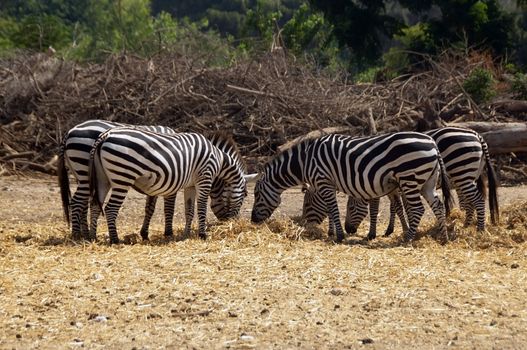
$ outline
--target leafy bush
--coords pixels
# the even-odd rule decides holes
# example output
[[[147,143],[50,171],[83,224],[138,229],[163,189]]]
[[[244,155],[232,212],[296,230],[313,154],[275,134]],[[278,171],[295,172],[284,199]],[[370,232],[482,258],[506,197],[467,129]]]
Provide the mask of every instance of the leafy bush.
[[[402,33],[399,35],[395,35],[394,38],[399,42],[400,46],[391,48],[382,56],[387,77],[388,78],[393,78],[398,75],[407,71],[409,67],[416,64],[422,60],[422,54],[434,52],[435,48],[433,41],[429,32],[429,26],[422,23],[415,24],[417,25],[402,29]],[[412,52],[417,52],[421,54],[417,55]]]
[[[519,73],[519,72],[515,74],[514,79],[511,86],[511,90],[517,98],[525,100],[527,99],[527,74],[521,73]]]
[[[377,75],[381,72],[383,68],[381,67],[371,67],[359,73],[355,76],[355,81],[358,83],[372,83],[376,81]]]
[[[494,89],[494,80],[492,74],[489,70],[482,68],[477,68],[472,71],[463,84],[463,87],[476,103],[483,103],[489,101],[496,93]]]

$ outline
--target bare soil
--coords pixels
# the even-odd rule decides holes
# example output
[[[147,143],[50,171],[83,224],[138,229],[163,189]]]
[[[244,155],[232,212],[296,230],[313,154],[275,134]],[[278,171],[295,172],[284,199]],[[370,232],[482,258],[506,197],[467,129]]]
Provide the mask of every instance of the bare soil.
[[[302,201],[300,188],[285,192],[279,210],[267,224],[256,226],[249,223],[252,195],[247,198],[240,220],[215,224],[212,215],[209,240],[166,241],[162,236],[163,228],[162,210],[158,209],[152,225],[150,242],[138,242],[137,235],[143,216],[144,197],[131,192],[119,217],[120,237],[134,243],[108,247],[104,222],[99,227],[99,243],[81,243],[69,241],[69,229],[63,220],[58,187],[52,177],[33,178],[0,177],[0,348],[137,348],[372,348],[477,348],[522,349],[527,343],[527,186],[500,188],[501,225],[477,234],[473,228],[462,229],[462,213],[455,212],[450,226],[459,239],[442,245],[426,235],[412,245],[401,245],[398,231],[391,237],[368,242],[352,237],[344,244],[335,244],[324,235],[325,225],[307,231],[288,218],[300,216]],[[183,225],[181,197],[177,204],[176,226],[181,232]],[[434,223],[428,216],[421,225],[421,232],[430,231]],[[386,211],[380,217],[379,231],[386,225]],[[363,223],[358,236],[366,236],[367,223]]]

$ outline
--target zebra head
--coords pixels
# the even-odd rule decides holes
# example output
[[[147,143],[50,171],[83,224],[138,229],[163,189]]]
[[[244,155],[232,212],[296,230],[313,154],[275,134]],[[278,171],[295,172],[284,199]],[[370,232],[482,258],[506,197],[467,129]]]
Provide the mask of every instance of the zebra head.
[[[262,174],[255,184],[254,195],[254,203],[252,211],[251,220],[254,223],[260,223],[269,218],[281,202],[281,191],[277,190],[272,184],[269,178],[266,174]]]

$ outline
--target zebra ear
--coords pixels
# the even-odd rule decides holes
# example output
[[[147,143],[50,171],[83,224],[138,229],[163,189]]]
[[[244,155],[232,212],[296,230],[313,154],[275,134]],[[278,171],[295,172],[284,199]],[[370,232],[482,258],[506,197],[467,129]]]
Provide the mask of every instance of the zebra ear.
[[[257,181],[259,179],[260,175],[259,173],[255,173],[251,174],[245,174],[244,177],[246,181],[246,182],[250,183],[253,182],[253,183]]]

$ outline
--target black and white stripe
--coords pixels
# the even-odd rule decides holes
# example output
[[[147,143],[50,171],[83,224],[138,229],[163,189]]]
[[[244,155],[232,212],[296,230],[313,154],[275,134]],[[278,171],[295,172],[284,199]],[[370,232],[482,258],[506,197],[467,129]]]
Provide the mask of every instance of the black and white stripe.
[[[323,200],[332,225],[335,229],[338,242],[344,238],[336,198],[336,191],[343,192],[357,199],[368,200],[386,195],[400,189],[405,197],[408,207],[410,226],[405,239],[410,240],[414,238],[416,230],[424,211],[420,196],[423,195],[430,205],[440,224],[442,232],[446,233],[445,218],[445,208],[435,190],[437,180],[441,176],[448,212],[451,199],[443,163],[436,145],[431,137],[416,132],[403,132],[358,139],[343,135],[329,135],[316,139],[308,140],[294,146],[266,164],[263,172],[255,187],[255,201],[252,213],[252,222],[260,222],[268,218],[280,203],[281,193],[287,188],[304,183],[310,184]]]
[[[88,231],[87,213],[89,204],[89,188],[88,169],[90,152],[95,142],[101,134],[111,128],[126,126],[125,124],[102,120],[89,120],[77,125],[68,131],[64,137],[59,150],[58,165],[58,178],[64,213],[66,219],[69,224],[71,212],[71,226],[73,239],[77,239],[82,237],[94,239],[97,219],[99,215],[99,208],[95,207],[91,208],[92,223],[90,233]],[[156,198],[147,198],[146,213],[141,233],[147,235],[149,222],[155,207]],[[140,129],[169,134],[176,134],[176,131],[168,127],[160,126],[133,126]],[[68,170],[73,174],[77,181],[78,186],[72,197],[69,185]],[[174,212],[174,202],[168,197],[165,203],[165,212]],[[170,219],[165,218],[167,223],[171,222],[173,216],[168,213]],[[171,230],[171,226],[165,228],[165,233]]]
[[[473,130],[454,127],[446,127],[425,132],[434,139],[442,156],[449,179],[455,188],[457,192],[461,207],[466,213],[465,227],[472,223],[475,209],[477,216],[477,230],[484,230],[485,224],[485,197],[486,183],[483,179],[485,171],[488,181],[489,206],[492,224],[496,224],[499,219],[499,209],[497,195],[497,183],[496,176],[490,162],[490,157],[487,144],[479,134]],[[306,189],[303,211],[306,222],[311,223],[320,223],[327,215],[320,207],[323,202],[321,197],[310,189]],[[350,197],[347,204],[346,225],[345,225],[347,233],[353,233],[366,215],[368,210],[368,202],[354,199]],[[404,213],[404,209],[399,197],[395,194],[390,197],[391,203],[389,224],[385,233],[386,237],[393,232],[396,212],[400,220],[404,231],[408,230]],[[377,215],[379,203],[379,199],[370,200],[370,232],[369,237],[374,236]]]
[[[227,214],[230,216],[238,214],[246,193],[246,183],[243,172],[234,159],[222,151],[202,135],[194,133],[181,133],[174,135],[159,134],[137,129],[124,127],[110,129],[101,135],[94,145],[90,155],[90,196],[96,205],[101,206],[109,191],[110,197],[104,209],[106,215],[111,244],[119,242],[116,226],[116,217],[128,191],[132,187],[149,196],[174,197],[179,190],[184,189],[186,214],[185,236],[189,234],[194,213],[194,203],[197,198],[199,229],[199,236],[206,239],[206,219],[207,201],[213,182],[217,177],[224,182],[228,207]]]
[[[96,236],[97,221],[101,209],[95,205],[90,207],[91,221],[89,231],[88,228],[87,213],[89,205],[89,190],[88,167],[90,152],[95,142],[101,134],[111,128],[127,126],[150,131],[172,135],[177,133],[171,128],[163,126],[136,126],[102,120],[89,120],[75,126],[66,133],[60,146],[58,160],[58,179],[65,218],[69,224],[71,212],[71,225],[72,235],[74,239],[84,238],[94,240]],[[207,137],[216,146],[232,157],[237,163],[241,169],[246,170],[236,145],[232,139],[223,132],[212,133]],[[213,213],[221,220],[229,218],[223,183],[218,179],[213,186],[211,193],[211,205]],[[157,197],[147,196],[145,208],[145,215],[140,233],[143,239],[148,239],[148,233],[149,225],[155,209]],[[164,197],[165,236],[173,235],[172,223],[175,203],[175,198]],[[69,169],[77,181],[77,187],[72,197],[70,191],[68,172]]]

